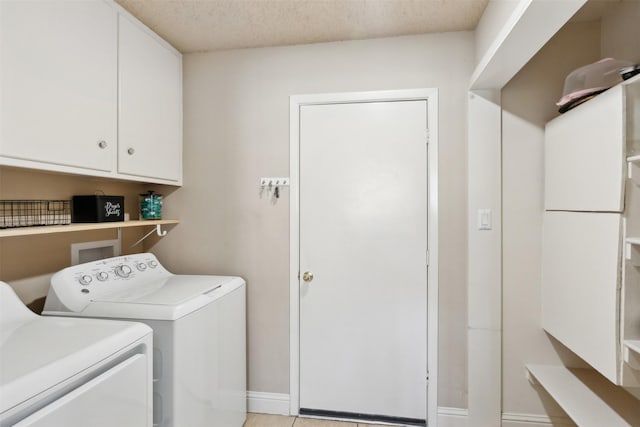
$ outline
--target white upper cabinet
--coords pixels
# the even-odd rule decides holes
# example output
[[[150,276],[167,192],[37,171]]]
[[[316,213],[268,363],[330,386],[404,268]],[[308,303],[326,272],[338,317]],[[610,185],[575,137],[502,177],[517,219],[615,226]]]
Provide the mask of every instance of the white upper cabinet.
[[[545,132],[545,210],[552,210],[622,212],[624,207],[624,184],[626,167],[625,114],[625,85],[618,85],[548,123]]]
[[[0,5],[0,155],[16,161],[25,160],[103,171],[114,170],[117,139],[117,12],[104,2],[20,1],[1,0]]]
[[[64,0],[0,0],[0,165],[4,165],[147,182],[182,185],[182,55],[111,0],[68,1]]]
[[[177,181],[181,181],[182,171],[182,66],[181,55],[172,48],[124,16],[119,17],[119,126],[118,173],[123,174]]]

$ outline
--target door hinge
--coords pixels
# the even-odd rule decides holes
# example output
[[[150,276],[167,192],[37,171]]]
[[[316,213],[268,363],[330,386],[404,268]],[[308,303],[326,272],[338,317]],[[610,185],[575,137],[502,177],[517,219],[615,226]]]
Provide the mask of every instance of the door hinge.
[[[300,271],[298,271],[297,278],[299,282],[300,279]]]
[[[426,129],[425,132],[425,136],[426,144],[428,145],[430,141],[430,134],[429,129]]]
[[[428,261],[430,261],[429,258],[429,252],[427,249],[426,254],[426,266],[428,267],[430,262]]]

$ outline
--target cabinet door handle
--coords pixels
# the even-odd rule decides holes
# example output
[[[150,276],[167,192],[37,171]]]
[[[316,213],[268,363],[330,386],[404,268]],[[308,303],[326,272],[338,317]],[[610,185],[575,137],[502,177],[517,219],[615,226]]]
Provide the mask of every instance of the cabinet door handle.
[[[104,149],[106,148],[108,144],[107,143],[106,141],[102,140],[98,142],[98,144],[99,148]]]
[[[133,155],[135,152],[134,148],[128,148],[127,152],[129,155]]]

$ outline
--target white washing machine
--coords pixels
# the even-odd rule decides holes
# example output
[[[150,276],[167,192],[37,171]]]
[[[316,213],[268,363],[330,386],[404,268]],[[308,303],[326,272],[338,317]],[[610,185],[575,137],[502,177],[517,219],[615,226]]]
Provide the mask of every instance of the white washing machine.
[[[151,359],[152,330],[144,324],[130,322],[64,318],[38,316],[25,307],[9,285],[0,281],[0,426],[35,427],[109,427],[117,426],[146,427],[152,426],[152,363]]]
[[[60,271],[53,276],[43,315],[72,316],[133,320],[143,322],[153,329],[154,361],[153,378],[154,383],[153,416],[154,426],[169,427],[242,427],[246,418],[246,347],[245,282],[239,277],[194,275],[175,275],[166,270],[153,254],[145,253],[106,259],[73,266]]]

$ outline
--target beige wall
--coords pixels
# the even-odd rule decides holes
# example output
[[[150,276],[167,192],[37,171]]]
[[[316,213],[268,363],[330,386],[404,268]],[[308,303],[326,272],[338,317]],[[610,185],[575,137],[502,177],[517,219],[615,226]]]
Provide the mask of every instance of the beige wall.
[[[439,207],[440,211],[440,406],[466,407],[466,166],[465,156],[466,89],[473,66],[473,33],[465,32],[274,48],[235,50],[184,56],[184,122],[185,126],[184,187],[166,198],[165,207],[169,216],[179,217],[183,223],[152,249],[175,272],[236,274],[244,277],[248,284],[248,309],[249,391],[289,393],[289,193],[286,189],[276,205],[259,197],[258,179],[264,176],[289,176],[289,96],[295,94],[439,87],[440,155]]]
[[[146,191],[148,187],[142,184],[77,176],[39,172],[27,169],[0,167],[0,200],[23,199],[71,199],[72,195],[93,194],[99,190],[110,195],[125,195],[125,211],[130,212],[132,218],[137,217],[137,206],[138,194]],[[118,233],[114,230],[91,232],[81,232],[4,238],[0,239],[0,280],[11,283],[15,281],[53,273],[71,264],[70,244],[89,241],[116,239]],[[132,244],[141,237],[142,229],[124,229],[122,235],[123,241],[122,248],[124,254],[142,251],[141,245],[131,248]],[[38,291],[23,289],[17,289],[19,295],[29,295],[29,298],[45,296],[47,287],[38,285]],[[26,303],[32,302],[25,299]]]
[[[547,414],[553,416],[563,414],[545,393],[538,394],[525,378],[525,363],[552,364],[562,362],[569,366],[584,366],[582,362],[560,344],[542,331],[540,315],[540,287],[542,220],[544,189],[543,160],[544,124],[559,114],[554,103],[562,96],[565,76],[575,69],[609,55],[621,58],[640,58],[640,51],[636,42],[631,43],[622,35],[637,32],[637,22],[629,28],[627,14],[640,17],[640,2],[627,2],[620,8],[615,7],[601,22],[585,22],[568,24],[502,89],[503,126],[503,413]],[[609,45],[609,52],[603,49]]]
[[[602,28],[601,53],[603,57],[613,57],[617,59],[626,60],[636,63],[640,63],[640,26],[638,22],[640,18],[640,1],[636,0],[623,0],[609,11],[602,19]]]

